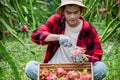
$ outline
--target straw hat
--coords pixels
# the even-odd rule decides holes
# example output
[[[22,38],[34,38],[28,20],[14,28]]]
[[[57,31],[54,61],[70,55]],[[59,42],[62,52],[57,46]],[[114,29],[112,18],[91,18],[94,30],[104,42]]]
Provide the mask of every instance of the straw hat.
[[[61,7],[69,4],[74,4],[80,6],[82,8],[82,12],[86,12],[87,8],[82,2],[82,0],[61,0],[61,4],[56,10],[58,14],[62,14],[62,10]]]

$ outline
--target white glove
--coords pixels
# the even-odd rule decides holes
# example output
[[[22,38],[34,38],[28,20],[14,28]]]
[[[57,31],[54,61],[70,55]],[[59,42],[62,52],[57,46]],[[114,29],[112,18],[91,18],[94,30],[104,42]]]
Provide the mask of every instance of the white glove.
[[[79,54],[71,56],[73,62],[76,63],[83,63],[87,61],[89,61],[86,55],[84,54]]]
[[[72,45],[70,38],[64,35],[60,35],[58,41],[59,39],[59,44],[64,46],[65,47],[71,47]]]

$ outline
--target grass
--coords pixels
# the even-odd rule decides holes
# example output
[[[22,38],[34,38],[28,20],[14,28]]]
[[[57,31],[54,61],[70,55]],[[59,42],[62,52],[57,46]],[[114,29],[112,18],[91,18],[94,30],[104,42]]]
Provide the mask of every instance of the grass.
[[[109,42],[103,44],[103,50],[104,52],[102,61],[103,60],[104,61],[108,69],[108,74],[105,80],[119,80],[120,78],[120,73],[119,75],[120,69],[120,62],[119,64],[120,58],[119,59],[120,54],[119,51],[120,53],[120,47],[118,46],[120,46],[119,42],[118,45],[116,41],[116,43],[111,42],[107,43]]]

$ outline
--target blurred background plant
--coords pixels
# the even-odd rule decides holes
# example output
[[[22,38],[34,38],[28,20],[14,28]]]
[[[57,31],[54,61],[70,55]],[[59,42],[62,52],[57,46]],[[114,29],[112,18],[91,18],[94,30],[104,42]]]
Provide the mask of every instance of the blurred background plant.
[[[47,48],[40,45],[37,45],[30,41],[30,33],[47,20],[48,17],[53,14],[56,13],[56,9],[60,3],[60,0],[11,0],[0,0],[0,80],[29,80],[26,76],[24,72],[24,68],[26,63],[31,60],[36,60],[41,62],[43,61],[44,53],[46,49]],[[85,18],[87,20],[96,27],[97,30],[99,34],[103,48],[104,53],[103,55],[103,59],[102,59],[106,64],[108,68],[108,76],[104,79],[107,80],[119,80],[120,78],[119,70],[120,66],[119,60],[120,52],[120,25],[120,0],[84,0],[84,5],[85,3],[88,7],[88,8],[87,12],[82,14]],[[13,75],[12,73],[17,73]]]

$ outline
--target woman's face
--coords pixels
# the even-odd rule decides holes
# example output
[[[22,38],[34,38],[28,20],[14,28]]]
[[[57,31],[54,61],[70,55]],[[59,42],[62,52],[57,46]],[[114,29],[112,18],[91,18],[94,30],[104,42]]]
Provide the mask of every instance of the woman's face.
[[[80,16],[80,7],[76,5],[66,5],[64,8],[64,14],[67,22],[70,27],[76,27],[80,22],[79,18]]]

